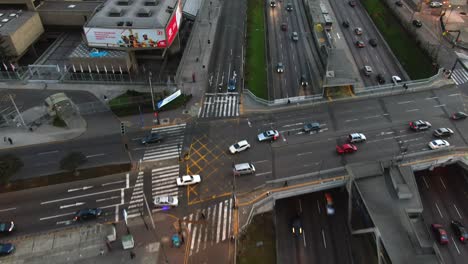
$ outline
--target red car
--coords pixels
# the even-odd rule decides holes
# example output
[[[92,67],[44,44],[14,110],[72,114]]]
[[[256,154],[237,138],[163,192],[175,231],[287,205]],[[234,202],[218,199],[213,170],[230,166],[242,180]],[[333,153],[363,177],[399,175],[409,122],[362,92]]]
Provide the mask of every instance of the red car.
[[[440,244],[448,244],[448,239],[447,232],[443,229],[442,225],[438,224],[431,224],[431,228],[437,240]]]
[[[344,144],[340,146],[336,146],[336,150],[338,154],[352,153],[356,151],[357,151],[357,147],[355,145],[351,144]]]

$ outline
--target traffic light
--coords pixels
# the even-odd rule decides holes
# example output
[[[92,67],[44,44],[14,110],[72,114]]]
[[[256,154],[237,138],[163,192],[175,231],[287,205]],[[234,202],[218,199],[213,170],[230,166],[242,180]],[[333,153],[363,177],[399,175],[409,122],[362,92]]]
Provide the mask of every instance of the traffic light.
[[[120,124],[121,131],[121,135],[125,135],[126,131],[125,124],[126,123],[122,122]]]

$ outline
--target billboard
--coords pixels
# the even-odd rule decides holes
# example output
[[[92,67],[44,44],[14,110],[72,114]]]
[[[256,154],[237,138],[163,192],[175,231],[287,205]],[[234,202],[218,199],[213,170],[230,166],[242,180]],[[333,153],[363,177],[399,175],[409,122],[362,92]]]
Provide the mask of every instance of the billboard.
[[[169,47],[172,43],[174,39],[177,34],[179,27],[180,29],[180,24],[182,16],[182,10],[180,7],[180,0],[177,5],[176,11],[175,13],[170,20],[166,29],[167,44]]]
[[[163,29],[119,29],[93,28],[85,27],[84,30],[89,46],[100,47],[110,47],[133,48],[165,48],[167,45],[165,33]]]

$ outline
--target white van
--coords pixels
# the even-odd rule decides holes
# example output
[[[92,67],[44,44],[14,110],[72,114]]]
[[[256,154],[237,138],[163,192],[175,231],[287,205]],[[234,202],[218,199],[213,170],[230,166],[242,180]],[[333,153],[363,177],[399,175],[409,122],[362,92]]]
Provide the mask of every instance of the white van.
[[[238,175],[236,176],[247,174],[251,174],[255,173],[255,168],[253,164],[249,163],[243,163],[239,164],[235,164],[233,169],[234,175]]]

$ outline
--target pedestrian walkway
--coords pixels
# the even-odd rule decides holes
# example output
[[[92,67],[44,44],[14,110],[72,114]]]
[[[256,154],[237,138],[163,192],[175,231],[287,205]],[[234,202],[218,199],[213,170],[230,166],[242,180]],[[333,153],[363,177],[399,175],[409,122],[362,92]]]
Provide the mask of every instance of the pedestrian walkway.
[[[239,101],[240,95],[236,92],[230,92],[226,93],[216,93],[218,94],[210,93],[205,94],[204,102],[200,110],[198,117],[201,118],[211,118],[232,117],[239,116]]]
[[[159,144],[151,145],[150,147],[146,148],[143,157],[143,161],[157,161],[170,159],[179,157],[182,145],[184,141],[184,136],[186,124],[184,123],[182,124],[176,125],[157,128],[152,128],[151,133],[159,133],[162,137],[162,142]]]
[[[190,250],[189,254],[190,256],[204,250],[209,246],[222,242],[229,238],[232,234],[231,223],[233,203],[233,199],[232,198],[220,202],[206,208],[197,210],[196,212],[184,217],[183,220],[187,223],[187,228],[190,234],[189,238],[190,240]]]
[[[179,187],[176,184],[176,179],[179,175],[179,165],[172,165],[174,166],[169,166],[161,168],[152,169],[151,175],[152,179],[152,197],[165,195],[170,196],[178,196],[178,191]],[[152,211],[158,211],[157,209]]]
[[[453,70],[451,77],[456,84],[458,85],[463,84],[468,82],[468,71],[462,68],[458,69]]]
[[[128,211],[128,218],[133,218],[141,215],[141,213],[143,210],[143,206],[144,200],[143,202],[144,191],[143,187],[144,171],[139,171],[138,174],[137,178],[132,194],[129,204]]]

